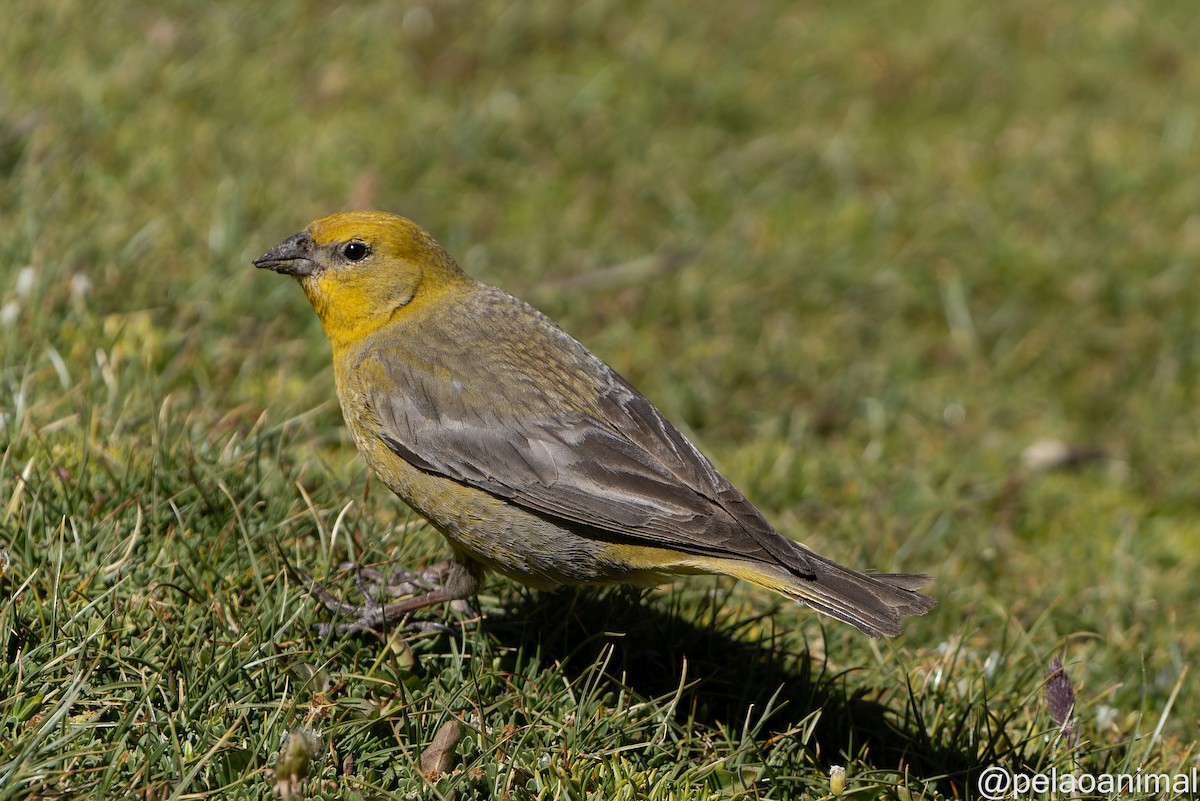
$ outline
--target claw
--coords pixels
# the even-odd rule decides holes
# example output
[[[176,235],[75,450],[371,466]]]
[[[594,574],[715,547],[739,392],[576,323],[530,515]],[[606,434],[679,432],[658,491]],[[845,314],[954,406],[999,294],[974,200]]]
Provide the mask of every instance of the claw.
[[[379,632],[399,626],[416,631],[451,631],[449,627],[435,622],[411,620],[411,612],[425,607],[450,602],[453,609],[473,615],[477,614],[469,601],[453,598],[451,592],[438,585],[449,571],[450,562],[436,564],[418,574],[403,568],[396,568],[389,577],[376,568],[360,567],[355,569],[355,587],[365,600],[364,605],[356,606],[340,600],[325,587],[299,568],[292,568],[300,579],[328,610],[336,614],[353,619],[339,624],[323,623],[314,624],[313,629],[324,637],[332,633],[343,635],[370,630]],[[385,604],[379,602],[378,597],[412,596]]]

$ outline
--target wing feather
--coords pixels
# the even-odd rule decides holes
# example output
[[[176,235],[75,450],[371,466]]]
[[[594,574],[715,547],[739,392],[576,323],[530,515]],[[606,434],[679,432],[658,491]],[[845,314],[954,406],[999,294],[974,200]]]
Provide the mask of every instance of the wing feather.
[[[583,367],[591,382],[563,381],[551,399],[536,391],[537,378],[528,374],[482,387],[465,386],[472,377],[458,374],[451,388],[443,371],[376,358],[372,369],[387,372],[389,380],[368,382],[369,401],[381,428],[375,434],[398,456],[416,468],[475,488],[603,539],[676,549],[684,552],[773,562],[798,575],[809,576],[813,568],[804,553],[776,533],[763,517],[655,407],[614,371],[556,328],[535,333],[557,339],[543,353],[565,348],[576,363],[548,367],[570,376]],[[484,413],[479,412],[479,393],[491,398]]]

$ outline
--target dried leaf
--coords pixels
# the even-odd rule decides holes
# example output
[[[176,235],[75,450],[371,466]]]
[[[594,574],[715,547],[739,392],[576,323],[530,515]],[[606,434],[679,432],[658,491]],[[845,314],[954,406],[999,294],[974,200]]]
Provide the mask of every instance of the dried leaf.
[[[1026,468],[1033,471],[1042,471],[1075,468],[1085,464],[1103,459],[1106,455],[1104,449],[1091,445],[1074,445],[1055,439],[1041,439],[1032,443],[1023,451],[1021,459]]]
[[[454,759],[454,749],[462,737],[461,725],[454,719],[448,721],[439,729],[432,742],[422,753],[420,759],[420,768],[423,774],[430,780],[435,780],[450,770]]]

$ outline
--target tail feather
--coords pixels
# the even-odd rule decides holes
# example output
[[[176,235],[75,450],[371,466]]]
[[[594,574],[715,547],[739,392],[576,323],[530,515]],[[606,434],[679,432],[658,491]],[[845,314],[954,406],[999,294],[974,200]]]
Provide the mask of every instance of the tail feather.
[[[866,574],[841,565],[797,544],[811,570],[807,575],[794,573],[781,566],[760,563],[728,565],[724,571],[802,602],[816,610],[853,625],[872,637],[895,636],[901,633],[901,617],[925,614],[937,604],[934,599],[916,591],[931,580],[930,576],[919,574]]]

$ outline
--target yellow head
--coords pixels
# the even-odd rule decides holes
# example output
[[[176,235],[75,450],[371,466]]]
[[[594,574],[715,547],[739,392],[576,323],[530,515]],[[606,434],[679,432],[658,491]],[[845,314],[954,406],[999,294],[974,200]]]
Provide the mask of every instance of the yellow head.
[[[293,235],[254,261],[254,265],[297,277],[312,304],[335,351],[360,341],[398,316],[423,306],[446,290],[471,283],[469,279],[429,234],[408,219],[382,211],[358,211],[333,214],[312,222],[303,232]]]

